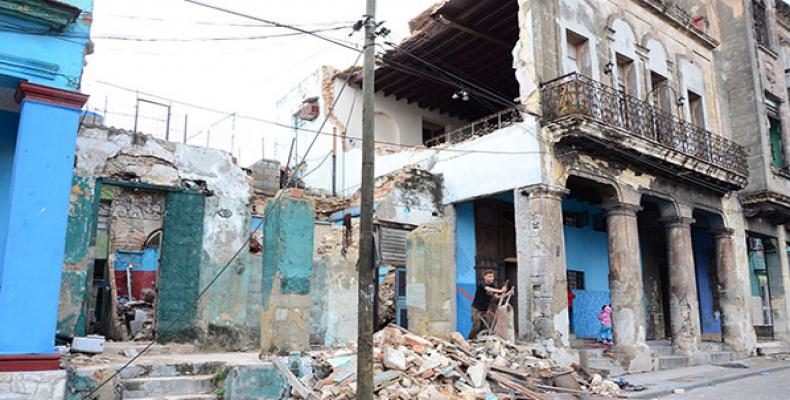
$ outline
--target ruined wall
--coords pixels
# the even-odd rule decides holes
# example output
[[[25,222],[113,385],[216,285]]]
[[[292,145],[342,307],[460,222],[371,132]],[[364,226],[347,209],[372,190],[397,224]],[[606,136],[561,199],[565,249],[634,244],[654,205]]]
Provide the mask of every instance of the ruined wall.
[[[318,243],[313,272],[314,285],[312,294],[313,300],[311,307],[311,322],[314,329],[312,344],[327,346],[341,345],[357,338],[357,314],[358,274],[356,266],[359,252],[358,242],[359,236],[358,227],[355,223],[348,249],[345,255],[340,252],[345,229],[340,226],[336,226],[320,238],[316,238]]]
[[[406,299],[408,314],[408,328],[417,334],[445,336],[456,330],[456,321],[454,313],[455,281],[446,277],[455,275],[454,227],[452,222],[445,219],[422,225],[407,235]]]
[[[156,185],[178,191],[185,185],[207,193],[202,218],[202,248],[199,255],[200,262],[195,264],[201,289],[242,244],[249,233],[250,206],[250,189],[244,172],[232,163],[230,156],[222,151],[156,140],[148,136],[101,127],[88,126],[80,131],[77,142],[77,158],[70,210],[59,314],[59,331],[66,334],[81,333],[84,328],[84,307],[92,262],[91,237],[97,204],[96,187],[102,180],[117,180],[139,185]],[[216,346],[234,349],[257,346],[257,310],[249,317],[248,290],[260,277],[259,265],[248,265],[251,259],[242,254],[197,306],[193,323],[198,329],[199,339],[211,338],[205,334],[220,331],[231,340],[210,342]],[[230,210],[228,219],[219,215],[219,210]],[[178,298],[179,302],[190,304],[192,299]]]
[[[262,352],[305,350],[309,347],[311,290],[313,263],[312,257],[313,247],[314,212],[312,202],[304,197],[299,190],[290,190],[279,202],[268,204],[268,217],[265,222],[264,235],[261,324],[261,348]]]

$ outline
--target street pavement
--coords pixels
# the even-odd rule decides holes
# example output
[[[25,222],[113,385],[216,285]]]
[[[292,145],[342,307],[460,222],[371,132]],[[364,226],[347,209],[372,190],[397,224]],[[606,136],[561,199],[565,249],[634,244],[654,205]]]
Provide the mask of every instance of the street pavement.
[[[790,399],[790,369],[785,369],[777,371],[765,373],[758,375],[712,386],[696,388],[681,394],[673,394],[660,398],[663,400],[673,400],[677,399],[688,400],[773,400]]]

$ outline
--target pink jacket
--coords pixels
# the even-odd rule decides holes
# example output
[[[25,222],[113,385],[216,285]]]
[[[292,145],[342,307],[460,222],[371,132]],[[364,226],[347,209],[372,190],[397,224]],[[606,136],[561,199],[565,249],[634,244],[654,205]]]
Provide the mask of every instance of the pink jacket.
[[[599,313],[597,317],[601,321],[601,325],[605,327],[608,327],[612,325],[612,321],[611,316],[612,311],[610,307],[608,307],[608,306],[603,309],[605,310],[600,313]]]

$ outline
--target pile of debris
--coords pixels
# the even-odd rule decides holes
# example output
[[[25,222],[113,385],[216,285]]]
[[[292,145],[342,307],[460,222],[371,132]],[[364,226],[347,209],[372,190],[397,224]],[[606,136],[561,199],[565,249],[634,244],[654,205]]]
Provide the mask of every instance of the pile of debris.
[[[374,335],[374,385],[377,399],[441,399],[486,399],[532,399],[547,400],[569,395],[586,395],[617,396],[621,394],[619,385],[596,374],[589,374],[577,364],[563,369],[549,358],[547,353],[539,347],[509,343],[497,337],[488,337],[469,343],[459,333],[454,333],[449,341],[434,337],[425,338],[392,324]],[[356,387],[356,356],[352,347],[332,352],[321,352],[313,355],[312,373],[299,378],[284,367],[278,368],[288,377],[292,399],[354,399]]]
[[[396,282],[396,272],[395,268],[391,267],[383,278],[382,282],[378,285],[378,327],[384,327],[395,322],[397,309],[396,305],[397,299],[395,284]]]

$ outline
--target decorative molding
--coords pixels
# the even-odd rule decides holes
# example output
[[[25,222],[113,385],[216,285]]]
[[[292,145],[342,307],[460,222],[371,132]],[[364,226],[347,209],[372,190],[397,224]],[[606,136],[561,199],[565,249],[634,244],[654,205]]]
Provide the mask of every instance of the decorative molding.
[[[57,75],[58,75],[60,67],[56,64],[44,62],[33,59],[20,57],[5,53],[0,53],[0,69],[7,69],[15,72],[19,72],[47,79],[54,80]]]
[[[78,8],[73,6],[56,0],[0,0],[0,15],[7,15],[11,17],[42,24],[54,29],[61,31],[76,20],[83,11]]]
[[[734,235],[735,231],[733,228],[716,228],[718,229],[713,229],[708,232],[716,239],[726,239],[730,238]]]
[[[672,2],[667,0],[640,0],[638,3],[649,10],[662,18],[679,29],[685,32],[692,38],[709,49],[714,49],[719,45],[719,41],[714,38],[705,31],[693,25],[691,20],[692,16],[685,10],[681,8]]]
[[[532,185],[526,186],[520,189],[520,193],[531,198],[542,198],[540,197],[560,199],[565,195],[569,194],[571,192],[569,190],[563,187],[546,184],[534,184]]]
[[[89,96],[78,92],[70,91],[22,81],[19,85],[15,95],[15,99],[20,105],[23,100],[29,100],[78,109],[82,108]]]
[[[0,372],[42,371],[51,370],[58,370],[60,367],[60,356],[57,354],[21,354],[19,355],[0,355]]]
[[[635,218],[638,212],[642,210],[642,208],[640,205],[625,203],[614,201],[604,202],[600,207],[604,212],[605,210],[607,216],[614,215],[620,215],[633,217]]]
[[[669,216],[671,217],[660,218],[659,221],[669,228],[676,227],[683,227],[690,228],[691,224],[695,222],[694,218],[679,216]]]

